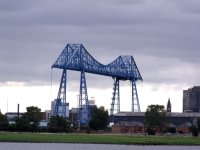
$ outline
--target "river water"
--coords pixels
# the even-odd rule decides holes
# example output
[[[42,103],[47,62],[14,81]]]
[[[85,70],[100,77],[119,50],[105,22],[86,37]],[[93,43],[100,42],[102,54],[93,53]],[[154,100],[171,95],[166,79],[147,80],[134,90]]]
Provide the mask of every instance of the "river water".
[[[49,143],[1,143],[0,141],[0,150],[200,150],[200,146],[149,146],[131,145],[118,145],[100,144],[67,144]]]

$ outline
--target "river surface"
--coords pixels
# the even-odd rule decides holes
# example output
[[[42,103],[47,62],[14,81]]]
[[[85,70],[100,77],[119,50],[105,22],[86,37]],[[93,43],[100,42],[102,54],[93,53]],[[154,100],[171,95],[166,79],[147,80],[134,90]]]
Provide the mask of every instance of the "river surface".
[[[149,146],[131,145],[118,145],[100,144],[67,144],[49,143],[1,143],[0,141],[0,150],[200,150],[200,146]]]

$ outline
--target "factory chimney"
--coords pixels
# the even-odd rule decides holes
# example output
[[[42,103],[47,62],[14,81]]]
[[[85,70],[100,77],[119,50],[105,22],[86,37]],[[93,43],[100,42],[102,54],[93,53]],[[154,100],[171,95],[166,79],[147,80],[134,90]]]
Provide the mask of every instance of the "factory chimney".
[[[17,117],[19,120],[19,105],[18,103],[17,110]]]

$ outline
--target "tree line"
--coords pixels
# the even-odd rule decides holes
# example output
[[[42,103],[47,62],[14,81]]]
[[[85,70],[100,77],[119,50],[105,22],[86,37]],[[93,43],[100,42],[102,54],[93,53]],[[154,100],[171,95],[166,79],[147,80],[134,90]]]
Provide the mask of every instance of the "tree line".
[[[156,130],[159,130],[161,134],[162,133],[168,132],[175,133],[176,131],[176,129],[168,126],[168,122],[166,114],[166,111],[163,105],[149,105],[145,113],[145,118],[146,132],[151,135],[155,135],[156,134]],[[198,132],[200,132],[200,118],[197,118],[197,126],[193,125],[189,127],[189,131],[191,132],[193,136],[198,136]]]
[[[46,127],[40,127],[39,124],[42,119],[44,114],[42,113],[40,108],[32,106],[26,108],[27,111],[20,117],[15,119],[15,123],[13,124],[9,124],[7,117],[0,112],[0,131],[7,131],[28,132],[65,132],[67,133],[76,131],[79,127],[77,124],[73,124],[69,119],[70,118],[66,118],[59,116],[52,116]],[[149,105],[145,113],[145,122],[146,132],[151,135],[152,135],[156,134],[156,130],[159,130],[160,133],[170,132],[175,134],[176,130],[176,129],[168,126],[168,122],[165,109],[164,106],[160,105]],[[94,106],[92,107],[91,108],[91,119],[88,125],[83,129],[87,129],[88,131],[93,130],[105,130],[107,127],[109,123],[109,119],[108,112],[104,107],[98,107]],[[197,126],[193,125],[189,128],[189,129],[193,136],[198,136],[198,132],[200,131],[200,118],[198,118],[197,121]]]
[[[47,127],[40,127],[40,122],[43,118],[44,113],[42,113],[40,108],[32,106],[26,108],[26,112],[20,117],[19,118],[15,117],[15,123],[9,124],[7,117],[0,112],[0,131],[8,131],[27,132],[65,132],[67,133],[76,131],[79,128],[77,124],[73,124],[69,119],[70,118],[65,118],[61,116],[51,116],[50,120],[47,125]],[[94,130],[104,130],[107,126],[109,122],[108,111],[103,108],[105,107],[98,107],[94,106],[92,107],[91,108],[91,119],[89,123],[87,128]]]

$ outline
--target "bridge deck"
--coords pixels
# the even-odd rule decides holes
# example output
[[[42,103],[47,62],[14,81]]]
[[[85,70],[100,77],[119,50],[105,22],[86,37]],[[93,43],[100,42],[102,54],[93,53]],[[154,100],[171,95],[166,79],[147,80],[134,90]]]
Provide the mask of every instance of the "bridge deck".
[[[66,69],[69,70],[82,71],[95,74],[113,77],[113,78],[117,78],[121,80],[133,80],[137,81],[138,80],[142,80],[142,77],[135,62],[133,57],[131,56],[120,56],[111,63],[106,65],[103,65],[93,58],[83,46],[82,44],[67,44],[66,46],[56,61],[52,66],[52,68]]]

